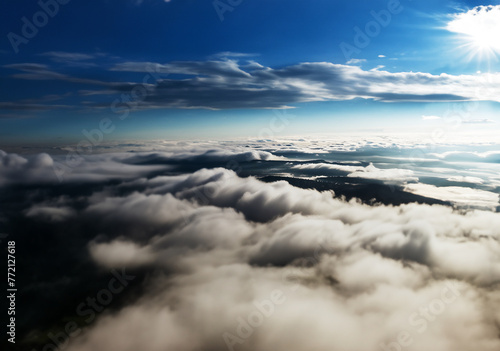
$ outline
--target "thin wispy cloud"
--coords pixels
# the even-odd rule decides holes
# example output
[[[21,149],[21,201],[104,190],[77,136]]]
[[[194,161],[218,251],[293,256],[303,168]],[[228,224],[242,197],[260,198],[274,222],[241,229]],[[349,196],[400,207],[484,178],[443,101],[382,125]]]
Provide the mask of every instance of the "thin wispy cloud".
[[[259,54],[245,53],[236,52],[224,51],[226,52],[221,52],[210,56],[209,58],[212,59],[233,58],[252,57],[259,56]]]
[[[257,65],[246,67],[233,60],[225,61],[200,61],[174,62],[165,64],[138,62],[129,62],[117,65],[112,70],[134,72],[147,72],[153,64],[162,72],[191,75],[195,77],[180,80],[166,79],[159,81],[154,91],[145,101],[146,107],[148,103],[183,108],[212,108],[219,109],[244,107],[251,108],[283,108],[292,104],[302,102],[351,100],[357,98],[370,99],[387,102],[402,101],[437,102],[479,100],[499,101],[494,92],[498,90],[499,74],[469,75],[454,76],[448,74],[434,75],[426,73],[403,72],[393,73],[382,70],[382,65],[371,71],[366,71],[356,66],[343,65],[324,62],[303,63],[278,69]],[[222,87],[220,81],[225,81]]]
[[[95,58],[95,56],[93,55],[80,53],[62,52],[54,51],[50,51],[52,52],[46,52],[38,55],[48,57],[54,61],[56,62],[77,61],[82,61],[89,60]]]
[[[47,65],[35,63],[20,63],[16,64],[3,65],[3,67],[10,69],[17,70],[24,73],[16,73],[11,76],[18,79],[29,80],[35,80],[33,81],[42,80],[57,80],[69,82],[74,83],[94,85],[103,85],[105,86],[112,85],[115,83],[98,80],[85,78],[74,77],[66,74],[59,73],[55,71],[50,69]]]
[[[346,62],[346,64],[351,65],[351,64],[353,65],[360,64],[368,61],[365,59],[350,59],[350,60]]]
[[[484,118],[485,119],[467,119],[463,120],[463,123],[472,124],[483,124],[496,123],[493,120]]]
[[[357,66],[336,64],[325,62],[312,62],[283,67],[278,69],[264,66],[255,62],[249,65],[241,65],[237,60],[228,60],[219,61],[182,61],[166,63],[144,62],[125,62],[114,66],[111,71],[149,73],[153,68],[165,78],[149,84],[150,91],[138,107],[142,109],[155,108],[180,108],[219,109],[252,108],[262,109],[271,108],[286,108],[297,103],[327,101],[344,101],[358,98],[389,102],[405,101],[418,102],[439,102],[484,100],[499,101],[500,74],[461,75],[457,76],[448,74],[434,75],[428,73],[383,71],[383,65],[367,71]],[[27,80],[57,80],[88,85],[106,86],[110,88],[103,91],[86,89],[85,96],[104,94],[108,94],[112,91],[119,93],[145,83],[123,82],[111,82],[70,76],[53,71],[46,65],[31,63],[20,63],[3,66],[7,68],[23,71],[11,77]],[[188,77],[180,79],[168,79],[171,74],[180,74]]]

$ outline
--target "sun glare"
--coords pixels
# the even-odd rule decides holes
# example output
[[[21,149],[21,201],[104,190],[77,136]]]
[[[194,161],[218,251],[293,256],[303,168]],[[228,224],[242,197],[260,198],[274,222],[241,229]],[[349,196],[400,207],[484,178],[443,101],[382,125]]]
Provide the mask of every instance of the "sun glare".
[[[485,61],[483,60],[493,61],[497,61],[500,54],[500,6],[479,6],[467,12],[456,15],[453,20],[449,22],[446,28],[450,31],[458,34],[459,38],[462,43],[460,47],[466,54],[469,61],[476,60]]]

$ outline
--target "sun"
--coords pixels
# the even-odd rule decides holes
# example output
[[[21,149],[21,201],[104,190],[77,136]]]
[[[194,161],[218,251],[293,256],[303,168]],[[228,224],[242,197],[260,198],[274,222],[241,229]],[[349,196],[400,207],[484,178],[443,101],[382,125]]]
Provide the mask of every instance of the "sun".
[[[498,56],[500,56],[500,5],[496,6],[478,6],[464,13],[458,14],[448,23],[446,29],[457,34],[459,37],[460,44],[459,48],[465,52],[469,61],[475,60],[484,61],[498,61]]]

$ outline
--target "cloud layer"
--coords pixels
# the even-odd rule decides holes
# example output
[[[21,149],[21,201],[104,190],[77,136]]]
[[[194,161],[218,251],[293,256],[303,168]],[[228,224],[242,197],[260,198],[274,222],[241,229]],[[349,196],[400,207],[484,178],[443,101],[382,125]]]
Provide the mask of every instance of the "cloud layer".
[[[289,108],[298,103],[326,101],[340,101],[358,99],[371,99],[384,102],[408,101],[415,102],[498,101],[500,75],[495,73],[468,75],[433,74],[416,72],[391,72],[380,70],[364,70],[360,67],[326,62],[306,62],[279,68],[266,67],[255,61],[240,61],[225,58],[202,61],[179,61],[166,63],[144,62],[125,62],[113,65],[108,73],[123,72],[128,76],[142,74],[139,81],[117,82],[83,78],[56,72],[46,64],[30,63],[19,63],[3,66],[8,69],[19,71],[11,76],[17,79],[36,81],[43,80],[54,80],[73,84],[82,87],[73,93],[84,99],[86,107],[109,108],[112,102],[103,105],[102,100],[92,102],[100,95],[129,94],[128,98],[113,105],[115,109],[150,109],[169,108],[192,109],[233,109],[237,108],[276,109]],[[82,54],[46,53],[49,57],[91,64]],[[23,106],[19,101],[2,102],[1,109],[14,110]],[[47,109],[59,108],[58,106],[44,105]],[[43,106],[32,106],[39,111]]]
[[[353,159],[370,149],[351,154],[351,161],[333,162],[311,160],[302,162],[276,157],[279,153],[234,146],[232,151],[170,145],[170,152],[105,154],[86,159],[64,183],[48,182],[43,173],[59,157],[43,155],[34,158],[2,153],[1,172],[5,194],[15,189],[16,199],[11,205],[24,220],[9,224],[13,229],[22,223],[66,234],[49,241],[66,261],[65,251],[80,265],[87,259],[97,272],[123,269],[141,277],[140,288],[112,310],[105,310],[77,336],[69,338],[66,349],[71,351],[132,350],[158,351],[167,349],[184,350],[365,350],[404,349],[412,351],[427,349],[439,351],[498,350],[499,299],[500,265],[500,214],[494,211],[456,210],[449,206],[417,204],[390,205],[370,204],[334,197],[334,192],[294,187],[286,181],[264,182],[245,173],[251,171],[269,175],[286,167],[291,172],[326,172],[325,176],[388,182],[441,197],[450,196],[441,188],[419,183],[420,170],[384,169]],[[62,292],[68,289],[48,280],[42,288]],[[229,164],[233,155],[239,166],[237,172],[219,166]],[[490,193],[474,192],[478,201],[492,201]],[[479,181],[465,176],[449,180],[460,185],[468,181]],[[333,154],[329,151],[321,156],[340,157],[346,153]],[[460,197],[458,187],[448,189],[456,197]],[[29,288],[36,293],[42,284]],[[31,187],[24,192],[22,183]],[[23,172],[33,176],[20,178]],[[99,176],[90,176],[99,169]]]
[[[295,188],[285,183],[264,184],[252,178],[243,179],[225,169],[199,170],[191,175],[150,179],[144,192],[102,199],[95,196],[84,213],[108,222],[106,228],[127,225],[121,236],[106,242],[90,241],[88,249],[96,264],[106,268],[158,267],[172,273],[150,280],[143,297],[115,314],[105,315],[81,337],[70,342],[69,350],[141,349],[158,350],[173,347],[179,350],[215,349],[256,350],[275,349],[316,350],[373,350],[397,341],[401,331],[411,334],[408,350],[468,350],[474,347],[483,350],[494,350],[500,346],[496,324],[500,315],[486,307],[500,297],[494,288],[500,279],[499,244],[500,214],[476,211],[461,215],[446,207],[415,204],[395,207],[361,205],[333,199],[330,194]],[[242,321],[249,320],[255,326],[245,332]],[[272,308],[269,304],[272,294],[281,296]],[[140,228],[146,226],[154,229],[145,237]],[[267,316],[257,308],[266,305]],[[109,338],[119,332],[120,338]]]
[[[418,101],[422,102],[441,101],[485,100],[498,101],[494,94],[500,76],[496,74],[486,74],[475,76],[455,76],[446,74],[436,75],[425,73],[404,72],[396,73],[375,70],[365,71],[360,67],[322,62],[303,63],[278,69],[263,66],[255,62],[246,66],[232,60],[196,62],[195,61],[160,64],[148,62],[130,62],[117,65],[114,70],[129,72],[149,72],[152,66],[164,73],[187,75],[185,79],[162,79],[145,100],[145,104],[168,107],[189,108],[283,108],[291,104],[300,102],[321,101],[350,100],[357,98],[371,99],[389,102],[396,101]]]

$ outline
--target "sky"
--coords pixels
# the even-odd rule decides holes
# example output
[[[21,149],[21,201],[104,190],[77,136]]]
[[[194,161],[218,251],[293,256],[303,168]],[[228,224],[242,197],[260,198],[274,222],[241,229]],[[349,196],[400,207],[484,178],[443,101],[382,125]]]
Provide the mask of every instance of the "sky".
[[[5,0],[0,17],[0,246],[17,255],[15,316],[5,314],[9,345],[5,350],[132,351],[266,350],[365,351],[500,351],[500,154],[499,127],[500,95],[500,2],[425,0]],[[11,297],[0,302],[2,312],[14,309]]]
[[[320,133],[356,132],[377,133],[391,131],[425,130],[442,126],[459,111],[465,129],[477,132],[494,129],[498,122],[500,76],[498,70],[500,7],[497,2],[439,0],[435,1],[388,0],[376,1],[228,0],[172,0],[40,1],[9,1],[1,15],[0,74],[0,146],[74,144],[100,129],[104,140],[196,139],[265,137],[269,130],[275,135],[302,135]],[[278,124],[275,117],[287,112],[291,122]]]

